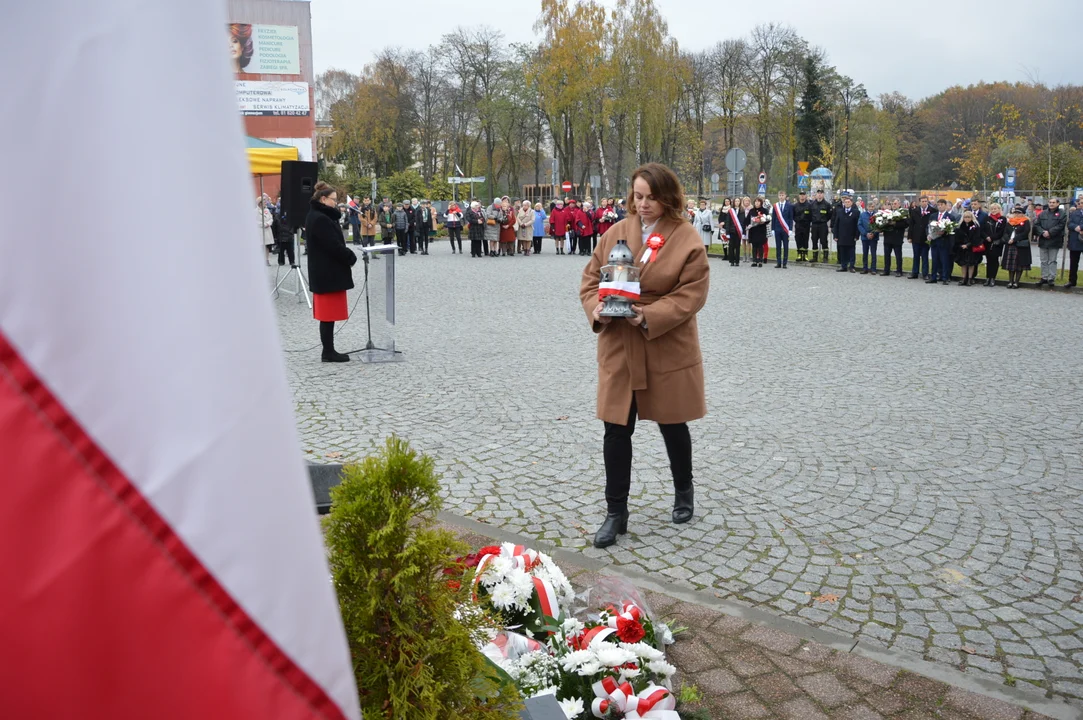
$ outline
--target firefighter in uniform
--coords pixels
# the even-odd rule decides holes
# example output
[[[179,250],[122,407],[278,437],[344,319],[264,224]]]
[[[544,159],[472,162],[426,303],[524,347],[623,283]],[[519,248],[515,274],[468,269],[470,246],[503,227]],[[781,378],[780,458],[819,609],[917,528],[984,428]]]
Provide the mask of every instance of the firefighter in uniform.
[[[823,262],[829,263],[828,225],[833,215],[832,205],[824,197],[823,189],[816,189],[815,198],[810,204],[811,228],[812,262],[819,262],[819,248],[823,249]]]
[[[797,261],[808,261],[808,248],[811,225],[811,204],[804,190],[799,192],[798,201],[794,206],[794,225],[797,253]]]

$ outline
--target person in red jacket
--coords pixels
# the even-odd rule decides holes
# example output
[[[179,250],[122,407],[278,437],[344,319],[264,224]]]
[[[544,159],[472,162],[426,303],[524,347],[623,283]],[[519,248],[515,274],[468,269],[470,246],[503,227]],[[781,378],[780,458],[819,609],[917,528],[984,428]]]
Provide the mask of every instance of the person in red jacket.
[[[578,254],[581,256],[589,256],[591,253],[591,238],[594,234],[592,215],[589,202],[580,207],[573,198],[573,212],[571,224],[574,237],[578,238]]]
[[[609,228],[618,221],[618,217],[613,198],[609,198],[601,201],[600,206],[595,213],[595,226],[597,237],[601,238]]]
[[[578,238],[576,228],[577,217],[580,210],[577,199],[573,197],[568,197],[565,202],[565,216],[567,227],[567,235],[568,241],[566,245],[566,253],[574,257],[578,256]]]
[[[556,246],[556,253],[559,255],[565,254],[564,249],[568,228],[568,216],[569,210],[565,208],[563,201],[558,198],[548,220],[550,229],[550,234],[554,239]]]
[[[594,209],[591,201],[588,200],[583,203],[578,212],[576,218],[576,232],[579,239],[579,254],[582,256],[588,256],[592,254],[596,240],[594,221]]]

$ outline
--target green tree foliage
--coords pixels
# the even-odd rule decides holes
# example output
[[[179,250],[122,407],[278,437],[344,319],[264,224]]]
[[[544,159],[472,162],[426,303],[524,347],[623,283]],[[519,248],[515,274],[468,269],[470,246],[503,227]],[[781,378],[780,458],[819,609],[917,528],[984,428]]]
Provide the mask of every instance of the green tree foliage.
[[[820,150],[821,142],[829,137],[831,122],[828,104],[820,78],[821,68],[814,57],[807,56],[802,68],[802,83],[800,108],[797,123],[798,150],[803,159],[810,162],[810,167],[815,167],[821,163]]]
[[[332,574],[353,659],[364,717],[392,720],[512,720],[521,706],[520,699],[503,688],[472,640],[488,620],[468,614],[457,620],[457,597],[442,571],[468,550],[449,532],[435,528],[435,516],[441,505],[438,480],[431,458],[417,455],[402,439],[390,438],[383,452],[345,469],[342,483],[332,491],[332,510],[326,527]]]
[[[394,203],[415,198],[422,199],[428,196],[428,187],[420,174],[412,170],[394,173],[390,177],[378,179],[378,188],[380,197],[388,197]]]

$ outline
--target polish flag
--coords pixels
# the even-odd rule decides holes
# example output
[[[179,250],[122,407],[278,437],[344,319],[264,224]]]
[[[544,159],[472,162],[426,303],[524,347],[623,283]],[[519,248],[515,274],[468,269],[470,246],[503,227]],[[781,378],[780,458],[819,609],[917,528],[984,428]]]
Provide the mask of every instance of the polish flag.
[[[1001,172],[996,174],[997,179],[1004,179],[1005,177],[1004,173]]]
[[[360,718],[351,663],[298,442],[265,269],[225,39],[225,4],[218,0],[38,0],[0,3],[0,22],[9,40],[0,45],[0,64],[10,69],[1,81],[0,127],[19,140],[6,145],[6,172],[0,184],[0,395],[0,643],[6,661],[0,674],[0,715],[6,718],[80,718],[84,720],[235,718],[342,720]],[[180,198],[199,231],[173,217],[155,221],[153,208],[164,198]],[[57,41],[43,51],[42,32]]]

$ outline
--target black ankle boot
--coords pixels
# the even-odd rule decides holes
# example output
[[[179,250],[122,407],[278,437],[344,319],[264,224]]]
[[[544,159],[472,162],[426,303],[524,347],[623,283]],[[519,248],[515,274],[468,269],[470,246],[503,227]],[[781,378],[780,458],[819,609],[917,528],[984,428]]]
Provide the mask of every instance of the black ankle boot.
[[[694,488],[690,487],[686,490],[675,490],[675,494],[674,505],[672,513],[672,521],[676,524],[681,524],[689,522],[692,518],[694,513]]]
[[[594,548],[604,548],[616,544],[617,534],[625,534],[627,531],[627,523],[629,515],[627,508],[621,510],[608,512],[602,525],[596,533],[594,539]]]
[[[347,362],[350,360],[349,355],[337,352],[333,349],[329,350],[325,349],[322,353],[321,358],[321,362],[331,362],[336,363]]]

